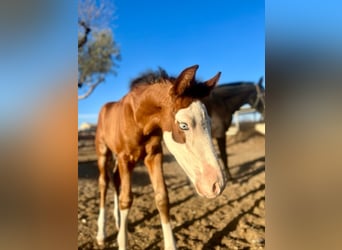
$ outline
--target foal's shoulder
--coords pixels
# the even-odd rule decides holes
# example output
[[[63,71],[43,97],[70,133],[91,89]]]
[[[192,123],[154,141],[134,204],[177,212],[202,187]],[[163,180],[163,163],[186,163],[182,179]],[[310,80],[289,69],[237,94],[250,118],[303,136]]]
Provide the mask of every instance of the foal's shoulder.
[[[114,108],[117,104],[119,102],[109,102],[105,103],[101,108],[100,111],[99,115],[100,113],[100,116],[104,116],[109,112],[114,109]]]

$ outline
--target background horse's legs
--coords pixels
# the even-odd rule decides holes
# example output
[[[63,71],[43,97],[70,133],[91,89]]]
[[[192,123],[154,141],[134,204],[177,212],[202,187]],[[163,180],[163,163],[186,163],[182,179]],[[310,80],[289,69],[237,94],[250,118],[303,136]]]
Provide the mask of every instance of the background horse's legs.
[[[176,246],[170,222],[169,209],[169,201],[168,194],[164,180],[162,166],[162,152],[161,145],[159,144],[151,142],[151,143],[146,145],[146,149],[147,155],[145,158],[144,162],[148,170],[150,177],[155,193],[155,202],[161,218],[162,229],[164,238],[164,250],[175,250]],[[156,142],[159,140],[154,140]]]
[[[134,164],[133,162],[129,162],[128,157],[124,156],[122,157],[118,157],[118,166],[121,182],[121,188],[119,196],[119,205],[120,223],[118,235],[117,239],[118,241],[119,250],[127,249],[127,217],[133,201],[133,198],[131,188],[131,177]]]
[[[108,175],[107,168],[108,158],[107,160],[108,154],[108,148],[104,145],[100,145],[98,148],[98,159],[99,179],[98,177],[100,196],[100,204],[98,220],[97,222],[98,226],[98,230],[96,238],[97,239],[97,243],[102,246],[104,242],[106,236],[105,229],[106,220],[105,203],[108,185],[109,176]]]
[[[232,180],[233,179],[228,166],[228,162],[226,148],[226,136],[218,138],[216,138],[216,139],[220,153],[221,158],[224,164],[224,166],[227,172],[228,178],[230,180]]]
[[[227,176],[228,180],[232,180],[233,179],[231,173],[230,173],[228,165],[226,141],[226,132],[229,127],[231,123],[231,118],[227,117],[227,113],[223,112],[218,112],[218,110],[215,110],[215,112],[213,111],[211,118],[212,137],[215,138],[219,149],[221,159],[222,159]],[[229,112],[227,109],[228,115],[229,117]]]

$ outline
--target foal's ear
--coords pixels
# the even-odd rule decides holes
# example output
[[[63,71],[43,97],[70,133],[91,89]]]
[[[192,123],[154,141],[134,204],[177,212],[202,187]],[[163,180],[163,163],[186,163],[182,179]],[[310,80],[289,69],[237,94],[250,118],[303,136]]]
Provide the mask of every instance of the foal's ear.
[[[215,87],[219,80],[221,73],[222,72],[218,72],[214,77],[210,79],[203,83],[205,84],[205,85],[211,89],[213,89]]]
[[[177,78],[174,85],[173,90],[174,88],[174,94],[178,96],[182,95],[188,87],[189,88],[194,82],[195,74],[199,66],[198,65],[194,65],[183,70]]]
[[[197,84],[193,86],[193,96],[197,98],[202,99],[210,95],[210,93],[214,88],[218,82],[219,78],[220,78],[221,72],[218,72],[214,77],[200,84]]]

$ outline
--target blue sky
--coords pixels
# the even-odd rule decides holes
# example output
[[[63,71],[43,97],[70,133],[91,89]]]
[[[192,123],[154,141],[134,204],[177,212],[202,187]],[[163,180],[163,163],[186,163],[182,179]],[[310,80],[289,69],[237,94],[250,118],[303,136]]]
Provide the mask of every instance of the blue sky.
[[[96,117],[102,105],[109,101],[118,100],[127,93],[130,80],[147,69],[155,69],[159,66],[163,67],[170,75],[177,75],[186,67],[196,64],[200,66],[197,72],[197,77],[203,80],[208,79],[218,72],[222,72],[220,84],[242,80],[251,81],[256,81],[265,73],[265,1],[257,0],[250,1],[244,0],[229,1],[225,0],[207,1],[196,1],[192,0],[182,1],[159,1],[151,0],[147,1],[117,0],[115,4],[117,17],[112,25],[114,32],[115,38],[121,49],[122,59],[117,70],[117,76],[108,75],[106,81],[102,84],[86,99],[78,101],[79,125],[83,122],[96,122]]]

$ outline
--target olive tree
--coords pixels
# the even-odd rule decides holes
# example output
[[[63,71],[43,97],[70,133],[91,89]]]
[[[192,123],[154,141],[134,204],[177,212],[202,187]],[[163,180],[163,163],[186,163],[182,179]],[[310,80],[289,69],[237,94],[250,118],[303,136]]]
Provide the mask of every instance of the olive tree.
[[[79,0],[78,5],[78,100],[83,99],[89,96],[99,84],[104,82],[106,75],[110,74],[116,74],[116,68],[120,59],[120,50],[114,38],[114,34],[110,26],[115,18],[114,13],[114,7],[111,1],[101,0]]]

